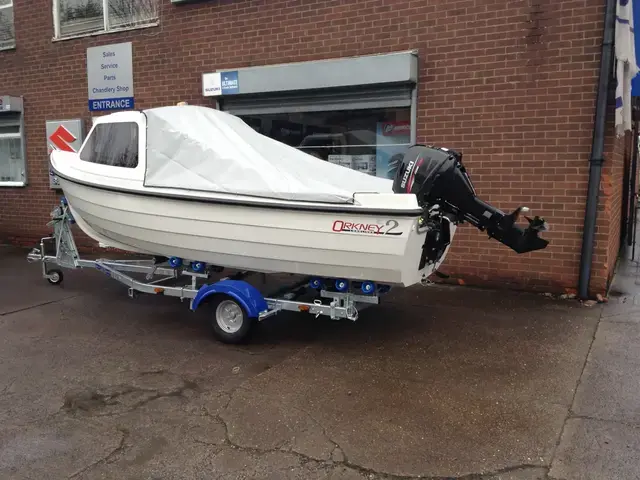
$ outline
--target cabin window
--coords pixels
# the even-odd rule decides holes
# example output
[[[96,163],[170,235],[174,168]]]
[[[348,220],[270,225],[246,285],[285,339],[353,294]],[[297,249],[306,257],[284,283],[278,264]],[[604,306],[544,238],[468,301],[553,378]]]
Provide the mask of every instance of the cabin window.
[[[145,27],[157,25],[159,17],[158,13],[160,0],[54,0],[54,20],[55,38],[61,39],[100,33],[106,33]]]
[[[85,161],[98,164],[105,165],[128,168],[135,168],[138,164],[138,125],[134,122],[119,122],[115,123],[105,123],[97,124],[88,137],[80,153],[80,158]]]

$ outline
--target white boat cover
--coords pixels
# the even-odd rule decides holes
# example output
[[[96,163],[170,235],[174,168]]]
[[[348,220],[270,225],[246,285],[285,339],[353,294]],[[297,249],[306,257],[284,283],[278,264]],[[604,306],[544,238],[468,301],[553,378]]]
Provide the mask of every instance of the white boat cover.
[[[353,193],[392,193],[392,180],[377,177],[319,159],[300,150],[260,134],[238,117],[212,108],[185,105],[155,108],[144,111],[147,121],[147,163],[144,184],[150,187],[172,188],[254,196],[285,200],[330,203],[353,203]]]

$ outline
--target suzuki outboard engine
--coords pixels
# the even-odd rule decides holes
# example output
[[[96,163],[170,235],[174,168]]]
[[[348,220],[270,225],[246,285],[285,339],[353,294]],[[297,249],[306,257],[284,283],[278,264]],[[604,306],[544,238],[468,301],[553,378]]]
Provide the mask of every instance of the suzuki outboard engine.
[[[521,212],[528,211],[522,206],[509,215],[479,199],[462,163],[462,155],[452,150],[421,145],[417,145],[408,149],[394,179],[393,189],[394,193],[412,193],[416,195],[419,204],[428,212],[437,207],[454,222],[462,223],[466,221],[517,252],[522,253],[543,249],[548,245],[548,241],[539,237],[538,233],[547,229],[545,221],[537,216],[532,219],[527,217],[530,226],[524,229],[515,224]],[[424,221],[429,221],[427,216]]]

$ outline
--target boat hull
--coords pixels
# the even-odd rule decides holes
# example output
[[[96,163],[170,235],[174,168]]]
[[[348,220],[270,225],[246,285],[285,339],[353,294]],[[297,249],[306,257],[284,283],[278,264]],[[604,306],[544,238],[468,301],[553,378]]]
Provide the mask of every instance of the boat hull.
[[[434,271],[446,257],[447,250],[438,263],[418,270],[426,233],[418,231],[418,216],[399,216],[353,212],[338,213],[215,203],[113,191],[60,178],[60,183],[78,225],[88,236],[101,243],[118,249],[147,254],[178,257],[233,269],[244,269],[259,272],[277,272],[368,281],[407,286],[417,283]],[[451,236],[455,231],[455,225],[451,224]]]

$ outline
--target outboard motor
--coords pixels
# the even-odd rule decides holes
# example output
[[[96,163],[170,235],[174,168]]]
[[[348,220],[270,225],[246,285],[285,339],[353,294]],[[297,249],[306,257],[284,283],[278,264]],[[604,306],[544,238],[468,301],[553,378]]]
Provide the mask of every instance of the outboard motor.
[[[532,219],[525,217],[530,224],[525,230],[515,224],[520,214],[529,210],[525,207],[520,207],[509,215],[479,199],[462,163],[462,154],[449,149],[420,145],[416,145],[408,149],[396,173],[392,189],[396,193],[412,193],[416,195],[419,204],[428,212],[436,206],[453,221],[461,223],[467,221],[480,230],[488,233],[489,237],[494,238],[520,254],[545,248],[549,242],[538,236],[539,232],[547,230],[547,223],[537,216]]]

